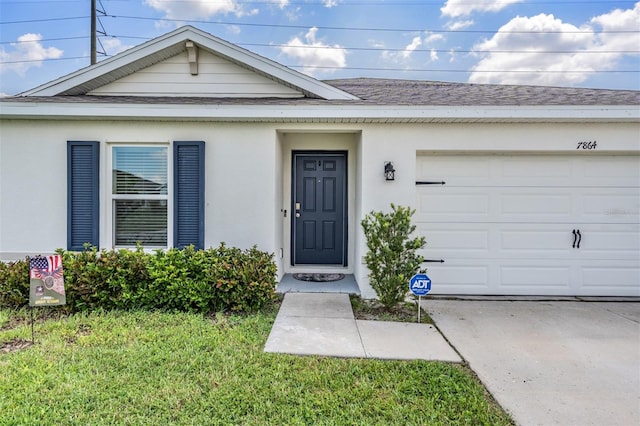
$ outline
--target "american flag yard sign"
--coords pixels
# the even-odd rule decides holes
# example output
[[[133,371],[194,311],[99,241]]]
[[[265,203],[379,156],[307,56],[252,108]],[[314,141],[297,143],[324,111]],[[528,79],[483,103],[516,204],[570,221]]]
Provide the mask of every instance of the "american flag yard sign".
[[[62,260],[60,255],[52,255],[48,256],[41,256],[30,258],[30,295],[29,302],[30,306],[51,306],[64,305],[66,301],[63,274]]]

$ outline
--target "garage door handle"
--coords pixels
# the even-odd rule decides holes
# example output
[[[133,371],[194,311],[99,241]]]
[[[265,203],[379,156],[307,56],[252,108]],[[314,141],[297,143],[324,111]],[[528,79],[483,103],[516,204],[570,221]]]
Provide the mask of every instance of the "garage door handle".
[[[579,250],[582,237],[580,230],[573,229],[572,231],[574,238],[572,248],[577,248]]]
[[[443,263],[446,262],[442,259],[423,259],[423,263]]]

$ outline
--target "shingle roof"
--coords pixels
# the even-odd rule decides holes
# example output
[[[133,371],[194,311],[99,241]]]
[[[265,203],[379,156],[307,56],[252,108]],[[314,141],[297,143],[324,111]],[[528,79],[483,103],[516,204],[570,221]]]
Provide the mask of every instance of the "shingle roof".
[[[550,105],[640,105],[640,91],[532,86],[510,85],[492,85],[405,80],[357,78],[355,79],[329,80],[325,82],[357,96],[366,101],[378,104],[407,105],[469,106]]]
[[[406,80],[364,78],[328,80],[325,83],[361,98],[358,100],[326,100],[314,98],[221,98],[175,97],[103,96],[33,96],[1,98],[0,102],[81,103],[107,103],[188,105],[314,105],[438,106],[560,106],[564,105],[581,106],[589,106],[640,105],[640,91],[510,85],[493,85]]]

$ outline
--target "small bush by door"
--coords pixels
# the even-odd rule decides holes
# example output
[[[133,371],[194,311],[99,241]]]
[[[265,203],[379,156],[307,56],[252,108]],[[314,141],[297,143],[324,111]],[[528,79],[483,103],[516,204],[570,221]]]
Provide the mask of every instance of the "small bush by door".
[[[409,280],[416,272],[425,272],[420,268],[424,258],[415,252],[427,244],[424,236],[411,237],[417,227],[411,223],[411,218],[416,211],[408,207],[398,206],[391,204],[391,212],[387,213],[371,211],[361,222],[366,239],[368,251],[365,257],[366,264],[370,271],[370,284],[377,294],[381,302],[388,307],[393,306],[404,299],[407,293]]]

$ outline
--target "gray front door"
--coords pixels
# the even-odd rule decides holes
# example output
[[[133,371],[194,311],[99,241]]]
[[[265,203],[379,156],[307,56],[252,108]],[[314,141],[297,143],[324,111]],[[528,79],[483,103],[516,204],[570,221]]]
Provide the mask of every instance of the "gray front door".
[[[346,152],[294,152],[292,168],[293,172],[292,204],[292,264],[326,265],[330,264],[346,266],[347,228],[346,213],[347,209],[346,196]]]

